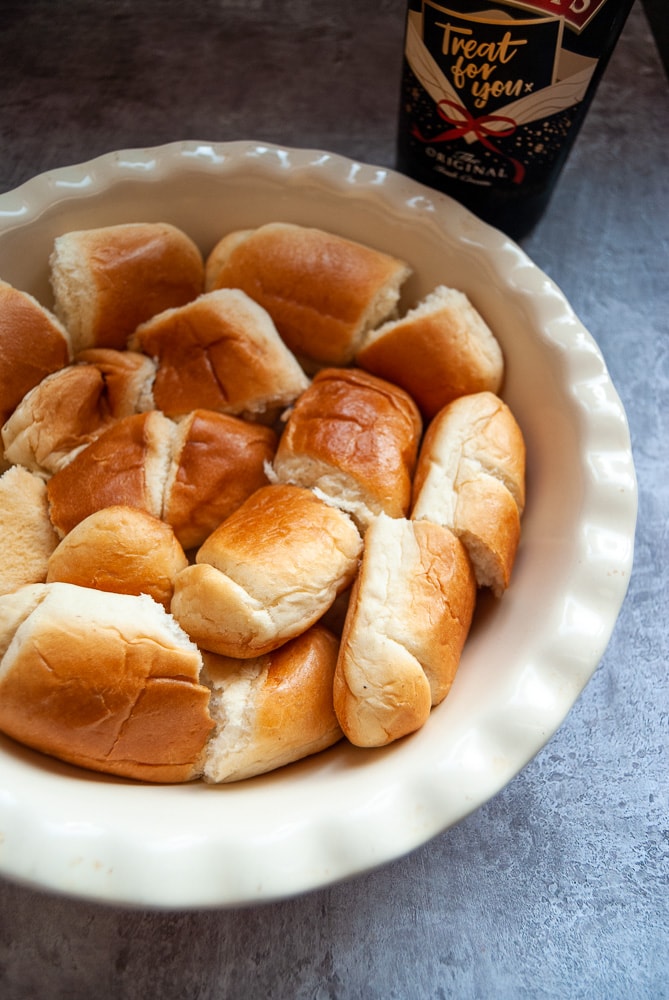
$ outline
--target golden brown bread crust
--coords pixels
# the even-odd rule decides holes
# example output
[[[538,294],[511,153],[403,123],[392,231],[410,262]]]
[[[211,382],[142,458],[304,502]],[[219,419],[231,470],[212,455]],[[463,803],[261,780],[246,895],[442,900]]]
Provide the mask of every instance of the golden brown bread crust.
[[[5,471],[0,477],[0,595],[9,593],[27,584],[43,582],[46,576],[49,557],[59,541],[50,521],[46,487],[40,478],[23,468],[15,466]]]
[[[2,437],[7,458],[47,478],[64,466],[77,450],[89,443],[112,422],[104,402],[104,382],[99,371],[91,366],[68,366],[44,379],[26,395],[2,429]]]
[[[466,472],[456,484],[457,500],[452,530],[462,542],[470,556],[475,570],[478,586],[491,588],[496,597],[501,597],[510,584],[521,535],[521,521],[518,507],[508,489],[494,476],[482,475],[478,472],[471,480]]]
[[[189,781],[200,775],[202,755],[213,724],[208,712],[209,690],[198,682],[202,656],[151,598],[101,593],[61,583],[32,587],[0,599],[0,622],[14,617],[13,640],[3,642],[4,654],[0,667],[0,731],[34,749],[82,767],[146,781],[165,782]]]
[[[268,653],[315,623],[333,603],[338,594],[349,587],[355,575],[362,546],[360,535],[348,515],[324,502],[307,489],[286,485],[270,485],[255,492],[209,536],[197,553],[196,562],[177,576],[171,612],[184,629],[201,647],[223,655],[245,659]]]
[[[2,437],[8,459],[48,478],[65,466],[77,453],[117,420],[147,407],[150,395],[149,388],[155,372],[153,362],[141,354],[100,349],[85,352],[72,364],[46,377],[26,395],[2,429]]]
[[[329,747],[343,737],[334,711],[332,692],[338,645],[336,638],[319,624],[314,626],[269,654],[244,661],[205,652],[202,679],[212,690],[210,710],[216,724],[216,730],[207,747],[204,780],[218,782],[236,781],[270,771]]]
[[[212,252],[207,261],[207,288],[240,288],[267,310],[289,349],[301,360],[307,360],[312,366],[348,364],[353,358],[363,331],[380,323],[394,312],[402,283],[411,271],[405,263],[369,247],[318,229],[282,223],[271,223],[254,230],[228,234]]]
[[[274,463],[274,470],[279,480],[317,489],[349,512],[364,529],[372,516],[382,512],[397,517],[407,515],[411,497],[411,484],[422,427],[420,415],[411,397],[399,387],[358,369],[323,369],[314,379],[311,386],[300,396],[291,412],[280,440]]]
[[[242,229],[228,233],[218,240],[205,259],[205,288],[207,292],[218,288],[218,283],[219,274],[228,263],[233,252],[236,247],[247,240],[256,231],[253,229]]]
[[[173,529],[182,546],[187,549],[201,545],[212,531],[253,493],[268,482],[265,469],[274,457],[277,439],[274,430],[261,425],[248,423],[234,416],[197,409],[179,423],[173,447],[172,462],[166,481],[162,517]]]
[[[54,530],[38,553],[42,569],[21,567],[7,585],[16,604],[0,601],[0,729],[6,702],[18,715],[5,731],[29,745],[91,768],[149,780],[188,781],[207,768],[207,780],[240,780],[329,746],[344,731],[352,743],[376,747],[414,731],[449,691],[471,620],[477,583],[500,595],[510,582],[525,499],[523,434],[496,393],[502,377],[490,330],[474,329],[461,292],[372,330],[393,312],[408,268],[402,262],[322,231],[278,224],[228,235],[208,259],[208,283],[223,286],[202,296],[202,259],[195,245],[172,227],[137,225],[63,236],[53,253],[53,276],[59,311],[70,318],[78,345],[114,343],[78,351],[75,365],[59,364],[13,411],[40,399],[37,418],[23,419],[33,435],[45,424],[26,454],[50,483],[42,488],[39,522],[20,529],[44,534],[49,509],[63,541],[53,555]],[[117,595],[142,591],[169,607],[198,642],[219,652],[207,655],[212,699],[192,668],[150,671],[173,644],[161,629],[111,621]],[[79,618],[63,595],[96,589],[113,593],[110,608],[90,607],[88,636],[71,644],[76,663],[59,668]],[[113,323],[129,323],[130,342],[96,327],[96,309],[105,312],[105,295],[117,279],[131,293]],[[238,420],[233,413],[266,422],[294,402],[279,449],[274,431]],[[172,294],[192,266],[194,281],[178,302],[151,299],[164,283]],[[296,350],[310,371],[332,362],[360,364],[358,368],[325,368],[311,384],[290,351]],[[122,678],[110,695],[87,670],[91,659],[101,660],[102,677]],[[419,409],[431,421],[417,468],[416,455],[422,429]],[[299,504],[279,509],[264,497],[299,496]],[[287,360],[289,390],[276,391],[277,372]],[[336,638],[320,626],[330,620],[343,639],[335,671]],[[206,752],[210,703],[216,714],[216,736]],[[146,677],[132,662],[139,646],[149,658]],[[17,708],[22,696],[35,700],[36,720]],[[24,596],[16,588],[36,578],[50,582]],[[74,719],[75,736],[69,747],[61,712]],[[363,542],[354,524],[367,533],[363,565],[353,587]],[[182,548],[200,546],[196,564],[189,567]],[[160,229],[173,247],[159,263]],[[176,642],[175,658],[191,655]],[[148,313],[129,320],[134,305]],[[6,359],[0,336],[0,375]],[[99,254],[96,238],[111,244]],[[266,308],[281,326],[283,343]]]
[[[367,338],[356,356],[356,363],[361,367],[400,386],[410,393],[427,421],[452,400],[463,395],[484,391],[500,392],[504,369],[502,352],[491,331],[463,293],[442,286],[401,319],[384,324]]]
[[[264,309],[238,289],[222,289],[205,294],[184,306],[163,312],[142,324],[131,337],[130,345],[157,360],[157,370],[153,392],[156,407],[169,416],[177,416],[198,408],[239,415],[269,423],[309,385],[308,379],[279,336],[271,319]]]
[[[70,331],[75,352],[91,347],[125,348],[128,338],[138,325],[163,310],[184,304],[201,293],[204,286],[204,263],[199,249],[187,235],[175,227],[164,223],[130,223],[67,233],[56,238],[50,264],[56,314]]]
[[[141,353],[127,349],[117,350],[110,348],[89,348],[78,353],[75,358],[77,364],[96,366],[103,378],[110,413],[116,420],[139,412],[144,412],[156,408],[152,396],[152,388],[155,377],[155,365],[152,360]]]
[[[67,332],[55,316],[42,306],[31,296],[0,280],[0,427],[6,421],[28,391],[38,384],[45,376],[67,365],[70,359],[70,345]]]
[[[87,516],[104,507],[115,505],[138,507],[158,517],[162,514],[163,481],[156,487],[151,470],[155,466],[166,470],[173,424],[156,410],[125,418],[113,424],[48,481],[47,488],[52,522],[61,538]]]
[[[334,682],[334,705],[342,730],[351,742],[364,747],[383,746],[422,727],[432,707],[443,701],[451,687],[471,624],[476,598],[476,585],[473,570],[464,547],[449,530],[427,522],[413,522],[380,515],[367,532],[362,563],[353,591],[343,631]]]
[[[268,483],[264,465],[272,460],[276,445],[276,435],[271,428],[247,423],[235,417],[197,409],[177,424],[156,410],[117,420],[47,482],[51,520],[61,538],[87,516],[105,507],[119,505],[139,508],[163,520],[171,526],[180,544],[186,549],[199,545],[215,527],[258,487]]]
[[[110,506],[95,512],[76,525],[60,542],[49,558],[45,582],[65,582],[83,587],[110,592],[139,595],[145,593],[169,610],[176,575],[188,565],[188,560],[172,529],[162,521],[141,509],[124,506]]]
[[[443,409],[430,424],[423,439],[414,477],[411,518],[424,519],[449,527],[465,544],[475,569],[479,585],[491,587],[499,597],[509,585],[521,532],[521,517],[525,502],[525,446],[522,432],[508,406],[495,394],[484,392],[459,398]]]

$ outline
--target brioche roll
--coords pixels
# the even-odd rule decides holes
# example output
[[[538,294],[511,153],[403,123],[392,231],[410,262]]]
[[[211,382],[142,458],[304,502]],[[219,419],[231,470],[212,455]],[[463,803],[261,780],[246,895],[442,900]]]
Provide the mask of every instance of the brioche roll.
[[[211,532],[255,491],[268,484],[266,470],[274,457],[277,439],[274,431],[262,425],[249,423],[229,415],[198,409],[179,421],[173,442],[171,461],[165,482],[162,517],[173,529],[181,545],[187,550],[201,545]]]
[[[188,565],[188,560],[171,527],[147,512],[134,507],[110,506],[95,512],[76,525],[60,542],[49,558],[45,582],[65,582],[103,591],[138,595],[145,593],[169,610],[176,575]]]
[[[90,590],[65,583],[35,584],[0,599],[0,730],[12,738],[43,753],[92,770],[153,782],[178,782],[191,780],[201,775],[203,752],[213,724],[208,711],[209,689],[198,682],[203,660],[198,650],[160,605],[147,596],[138,597]]]
[[[461,291],[440,286],[401,319],[388,322],[368,334],[356,356],[356,362],[360,367],[400,386],[410,393],[427,421],[452,400],[460,396],[481,391],[499,392],[503,381],[504,361],[500,345],[481,316]]]
[[[115,419],[120,419],[138,412],[145,412],[157,408],[152,393],[156,370],[155,362],[141,353],[126,349],[121,351],[109,348],[89,348],[78,353],[74,359],[78,364],[95,366],[100,372],[103,378],[110,412]]]
[[[47,573],[48,561],[59,541],[50,520],[46,487],[41,479],[25,469],[16,466],[8,469],[0,477],[0,595],[9,593],[27,584],[44,582]]]
[[[277,480],[316,489],[352,515],[363,531],[377,513],[384,512],[394,517],[405,516],[408,512],[411,498],[411,484],[422,426],[420,415],[410,396],[400,388],[358,369],[328,369],[320,371],[308,389],[300,396],[290,414],[279,443],[273,467]]]
[[[91,347],[125,348],[129,337],[138,325],[163,310],[185,304],[202,292],[204,283],[204,263],[198,247],[184,232],[169,224],[139,222],[66,233],[56,238],[50,260],[50,274],[55,303],[55,312],[70,332],[75,353]]]
[[[232,782],[265,773],[330,747],[343,737],[333,707],[333,679],[338,647],[337,639],[321,625],[314,625],[304,633],[270,653],[243,661],[203,652],[204,668],[200,679],[211,689],[210,712],[216,727],[207,748],[204,767],[204,780],[211,782]]]
[[[116,420],[149,407],[151,383],[155,374],[155,366],[149,358],[137,353],[99,349],[79,355],[78,363],[66,367],[46,377],[26,395],[2,429],[2,438],[7,458],[47,478],[57,472]]]
[[[249,424],[237,418],[204,410],[196,410],[177,423],[157,411],[134,415],[115,422],[47,482],[51,521],[61,538],[92,513],[108,506],[130,506],[146,511],[170,525],[183,549],[200,545],[210,532],[255,490],[268,482],[265,469],[273,457],[276,445],[276,434],[268,427]]]
[[[187,305],[163,312],[138,327],[130,341],[130,345],[157,360],[154,398],[156,407],[169,416],[178,416],[199,407],[269,423],[309,385],[308,380],[295,358],[284,344],[267,312],[239,289],[222,289],[205,294]]]
[[[46,376],[68,364],[71,357],[71,346],[68,332],[58,319],[32,296],[0,280],[0,426],[5,423],[26,394]]]
[[[172,452],[172,444],[176,429],[174,423],[156,410],[122,419],[113,424],[47,482],[51,521],[61,538],[87,516],[105,507],[119,505],[138,507],[160,518],[162,514],[164,487]]]
[[[462,540],[474,565],[478,586],[491,588],[498,598],[509,585],[521,531],[521,517],[525,502],[525,445],[521,430],[507,405],[493,393],[480,393],[459,398],[440,411],[428,427],[421,448],[413,484],[412,520],[428,520],[448,527]]]
[[[368,530],[360,572],[355,583],[343,631],[334,682],[334,706],[342,731],[353,744],[366,747],[380,747],[419,729],[428,718],[431,708],[443,701],[451,687],[470,626],[475,603],[476,586],[471,564],[462,545],[449,530],[427,522],[392,519],[381,513]]]
[[[270,223],[256,229],[229,233],[213,249],[206,262],[206,287],[210,290],[227,287],[241,289],[268,311],[287,346],[310,371],[325,365],[343,366],[351,362],[366,330],[373,328],[395,313],[401,287],[411,271],[407,264],[367,246],[318,229],[283,223]]]
[[[257,490],[209,536],[196,555],[196,563],[177,575],[171,612],[200,647],[226,656],[247,659],[272,651],[316,622],[351,583],[355,575],[362,546],[360,535],[347,514],[323,502],[309,490],[287,485],[271,485]]]

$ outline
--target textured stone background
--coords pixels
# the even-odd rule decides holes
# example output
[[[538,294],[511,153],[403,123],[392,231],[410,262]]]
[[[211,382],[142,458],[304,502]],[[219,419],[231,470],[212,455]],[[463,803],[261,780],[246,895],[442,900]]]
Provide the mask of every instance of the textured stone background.
[[[168,913],[115,909],[58,897],[0,879],[0,996],[5,1000],[256,998],[267,1000],[401,1000],[455,997],[459,1000],[627,1000],[668,998],[667,776],[668,464],[669,339],[668,240],[669,88],[642,8],[637,3],[544,221],[524,244],[536,262],[557,281],[601,346],[629,416],[639,480],[640,506],[635,569],[627,600],[599,670],[557,734],[523,772],[482,809],[409,856],[374,872],[301,898],[236,911]],[[371,162],[392,165],[404,2],[397,1],[205,0],[197,2],[5,0],[0,9],[0,190],[7,190],[41,170],[80,161],[112,149],[189,138],[217,140],[247,138],[323,147]]]

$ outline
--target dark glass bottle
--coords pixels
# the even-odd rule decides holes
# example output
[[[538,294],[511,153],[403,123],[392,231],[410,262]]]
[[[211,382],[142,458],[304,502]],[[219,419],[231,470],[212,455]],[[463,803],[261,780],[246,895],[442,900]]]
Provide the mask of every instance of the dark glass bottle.
[[[412,0],[408,5],[399,117],[397,166],[400,171],[459,200],[479,216],[518,240],[528,233],[543,214],[634,0]]]

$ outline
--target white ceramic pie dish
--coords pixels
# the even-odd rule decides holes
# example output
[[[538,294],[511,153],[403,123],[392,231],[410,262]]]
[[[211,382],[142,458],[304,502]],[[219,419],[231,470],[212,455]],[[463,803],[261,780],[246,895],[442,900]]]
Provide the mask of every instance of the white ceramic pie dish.
[[[491,326],[505,351],[507,374],[503,395],[523,428],[528,448],[528,499],[513,583],[501,602],[482,596],[453,690],[419,733],[382,750],[360,750],[345,744],[272,774],[229,786],[191,785],[156,787],[96,775],[53,761],[0,737],[0,873],[28,884],[89,899],[149,907],[186,908],[239,905],[294,895],[379,866],[416,848],[491,798],[540,750],[560,724],[600,661],[628,587],[633,555],[637,497],[627,420],[598,348],[555,285],[513,243],[450,200],[395,173],[323,152],[244,142],[218,144],[182,142],[156,148],[116,152],[89,162],[41,175],[0,198],[0,277],[51,305],[47,264],[54,237],[65,231],[129,221],[168,221],[184,229],[207,251],[224,232],[277,219],[333,230],[405,258],[416,271],[405,292],[409,302],[443,282],[466,292]]]

